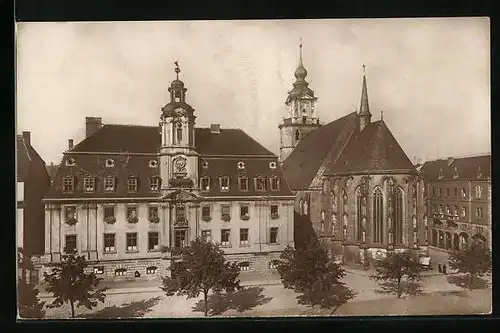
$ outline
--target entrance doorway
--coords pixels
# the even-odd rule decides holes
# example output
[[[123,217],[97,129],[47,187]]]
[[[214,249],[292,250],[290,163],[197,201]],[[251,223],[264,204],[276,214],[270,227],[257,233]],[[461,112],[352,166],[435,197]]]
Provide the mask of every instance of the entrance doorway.
[[[176,229],[174,232],[174,247],[177,248],[181,248],[187,246],[187,229]]]

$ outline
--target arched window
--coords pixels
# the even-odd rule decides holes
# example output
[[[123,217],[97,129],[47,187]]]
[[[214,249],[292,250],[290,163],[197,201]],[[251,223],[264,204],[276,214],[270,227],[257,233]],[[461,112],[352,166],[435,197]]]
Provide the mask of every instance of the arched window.
[[[181,143],[182,141],[182,134],[183,130],[182,127],[183,127],[181,122],[177,122],[179,123],[176,123],[176,129],[177,143]]]
[[[332,190],[331,193],[332,206],[332,210],[333,212],[337,212],[336,198],[335,191]]]
[[[383,243],[383,195],[381,189],[377,187],[373,194],[373,243]]]
[[[296,141],[300,140],[300,133],[297,129],[295,132],[295,139]]]
[[[358,241],[362,241],[362,223],[363,215],[362,202],[363,196],[361,192],[359,186],[356,190],[356,236]]]
[[[403,195],[402,191],[399,187],[394,190],[393,195],[393,222],[394,228],[393,232],[394,238],[394,244],[399,244],[403,243]]]
[[[346,192],[345,189],[343,189],[342,194],[342,205],[343,213],[346,214],[347,214],[348,197]]]

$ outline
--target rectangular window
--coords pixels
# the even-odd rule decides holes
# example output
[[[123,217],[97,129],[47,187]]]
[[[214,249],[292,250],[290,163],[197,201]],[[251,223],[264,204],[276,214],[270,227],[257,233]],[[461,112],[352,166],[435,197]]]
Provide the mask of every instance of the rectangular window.
[[[158,207],[156,206],[150,206],[148,209],[148,216],[150,220],[158,218]]]
[[[270,208],[271,217],[274,218],[278,218],[278,205],[271,205]]]
[[[228,229],[222,229],[221,232],[221,245],[224,246],[230,246],[230,230]]]
[[[181,229],[179,230],[175,230],[175,235],[174,244],[175,248],[181,248],[187,246],[187,230]]]
[[[243,262],[239,263],[240,272],[241,271],[248,271],[250,266],[250,263],[248,262]]]
[[[462,188],[461,192],[461,196],[464,200],[467,196],[467,192],[465,188]]]
[[[279,178],[275,177],[276,178],[272,178],[270,179],[271,185],[271,191],[278,191],[279,189]]]
[[[104,266],[95,266],[93,270],[94,272],[94,274],[99,275],[104,273]]]
[[[226,218],[230,218],[230,206],[226,204],[222,204],[221,207],[221,218],[226,219]]]
[[[450,188],[446,188],[446,196],[449,197],[450,195]]]
[[[138,250],[137,241],[137,233],[127,233],[126,236],[126,251],[133,252],[131,251],[136,251]]]
[[[117,268],[119,269],[115,269],[115,276],[125,276],[127,272],[127,269],[125,268]]]
[[[201,190],[204,191],[209,191],[210,189],[210,178],[208,177],[202,177],[201,180]]]
[[[221,177],[220,180],[220,185],[221,191],[229,191],[229,178],[227,177]]]
[[[84,186],[85,192],[94,192],[95,190],[95,178],[93,177],[85,177],[84,180]]]
[[[249,243],[249,229],[245,229],[247,228],[243,229],[240,229],[240,245],[248,245]]]
[[[71,193],[74,192],[74,178],[72,177],[64,177],[63,180],[63,192],[67,193]]]
[[[148,235],[148,250],[158,250],[159,248],[159,233],[157,232],[149,232]]]
[[[201,235],[203,240],[208,241],[206,242],[210,242],[212,240],[211,235],[211,230],[202,230]]]
[[[151,274],[156,274],[157,268],[156,266],[150,266],[146,268],[146,272],[148,275]]]
[[[177,220],[181,220],[185,219],[185,206],[183,205],[177,205],[176,208],[176,218]]]
[[[127,218],[133,218],[137,217],[137,207],[127,207]]]
[[[475,187],[475,189],[476,195],[475,195],[477,199],[480,199],[482,196],[482,187],[478,185],[478,186]]]
[[[150,178],[150,191],[159,191],[160,187],[160,178],[156,177],[152,178]]]
[[[76,218],[76,206],[66,206],[65,209],[65,217],[66,221],[75,220]]]
[[[113,192],[115,189],[115,178],[113,177],[106,177],[104,180],[104,187],[106,192]]]
[[[250,217],[249,216],[249,206],[247,205],[241,205],[240,208],[240,216],[244,218]]]
[[[270,243],[273,244],[279,243],[278,242],[278,227],[271,227],[270,230]]]
[[[104,252],[114,252],[116,251],[115,244],[115,234],[109,233],[108,234],[104,234]]]
[[[483,218],[483,211],[482,207],[476,207],[476,218],[479,219]]]
[[[210,206],[203,206],[202,209],[202,217],[205,217],[206,218],[211,216],[211,211]]]
[[[432,192],[433,196],[436,196],[436,188],[434,187],[432,187]]]
[[[114,207],[112,206],[107,206],[109,207],[104,207],[104,216],[105,218],[110,217],[114,217],[115,215],[114,211]]]
[[[454,196],[457,197],[458,197],[458,188],[454,188]]]
[[[127,184],[128,188],[128,192],[137,192],[137,178],[133,177],[129,178],[128,177],[128,182]]]
[[[442,197],[442,188],[438,188],[438,197]]]
[[[462,205],[461,213],[462,217],[463,217],[465,218],[467,214],[467,208],[463,206]]]
[[[240,191],[248,191],[248,178],[246,177],[240,177],[239,180],[239,187]]]
[[[75,235],[66,235],[65,240],[65,252],[68,253],[75,251],[76,251],[77,247],[77,236]]]
[[[256,179],[256,190],[259,191],[265,191],[266,189],[266,180],[263,178],[259,178],[261,177],[257,178]]]

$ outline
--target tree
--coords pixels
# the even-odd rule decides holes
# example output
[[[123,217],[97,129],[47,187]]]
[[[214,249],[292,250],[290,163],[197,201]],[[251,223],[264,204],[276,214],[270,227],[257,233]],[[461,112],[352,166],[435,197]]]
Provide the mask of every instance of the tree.
[[[399,299],[404,293],[412,295],[419,292],[419,283],[423,277],[420,275],[422,268],[417,257],[413,255],[407,251],[399,253],[389,252],[385,258],[375,264],[376,273],[370,276],[370,278],[378,282],[383,280],[382,287],[385,292],[396,294]]]
[[[99,301],[104,302],[106,296],[104,292],[105,288],[98,289],[98,284],[102,279],[97,277],[93,272],[89,273],[85,273],[85,268],[89,265],[84,256],[77,255],[74,251],[63,255],[61,262],[55,264],[50,273],[44,273],[44,279],[48,286],[46,290],[54,294],[54,300],[48,307],[53,308],[62,306],[65,303],[69,303],[71,307],[71,317],[75,318],[75,304],[78,307],[84,306],[90,310],[97,305]]]
[[[18,280],[18,294],[19,316],[22,318],[42,318],[46,313],[42,310],[46,302],[40,302],[38,295],[39,291],[33,284],[26,281],[26,271],[32,270],[34,267],[30,256],[26,255],[22,248],[18,248],[18,266],[22,273]]]
[[[214,244],[201,238],[197,238],[190,243],[190,246],[180,249],[180,260],[172,263],[171,277],[163,277],[162,285],[161,289],[169,296],[176,294],[180,296],[187,296],[187,298],[193,298],[198,297],[201,292],[204,298],[205,312],[206,317],[208,314],[208,293],[211,291],[219,292],[223,291],[230,292],[240,288],[238,276],[239,276],[239,266],[235,263],[230,263],[226,261],[223,251],[218,244]]]
[[[340,281],[345,275],[345,270],[331,259],[326,252],[316,241],[303,248],[297,250],[290,246],[287,246],[282,253],[279,260],[275,260],[274,263],[280,275],[284,287],[301,294],[297,297],[299,304],[307,304],[313,308],[316,304],[323,308],[333,308],[332,314],[343,304],[354,297],[355,293],[342,282]]]
[[[465,247],[460,250],[449,253],[449,264],[450,268],[454,269],[461,273],[468,275],[468,281],[467,285],[470,290],[472,290],[476,279],[477,278],[491,272],[492,268],[492,262],[491,251],[482,243],[474,243],[469,248]]]

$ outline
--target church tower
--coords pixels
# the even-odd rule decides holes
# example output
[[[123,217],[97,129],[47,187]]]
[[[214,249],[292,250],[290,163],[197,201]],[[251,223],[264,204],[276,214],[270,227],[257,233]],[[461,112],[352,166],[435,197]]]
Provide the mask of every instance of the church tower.
[[[367,88],[365,69],[365,65],[363,65],[363,74],[362,91],[361,96],[360,109],[358,114],[359,120],[359,125],[360,131],[364,131],[363,130],[367,125],[371,123],[371,118],[372,116],[370,112],[369,107]]]
[[[280,133],[280,161],[283,162],[291,153],[297,145],[300,140],[308,133],[316,129],[321,126],[318,116],[316,118],[315,110],[317,99],[314,95],[314,92],[308,87],[309,83],[305,79],[308,71],[304,68],[302,56],[302,43],[300,43],[300,50],[299,65],[295,72],[295,76],[296,80],[293,84],[293,89],[288,92],[288,96],[285,102],[287,109],[287,115],[278,126]]]
[[[161,145],[160,150],[160,155],[162,186],[161,187],[164,192],[168,190],[176,190],[181,188],[185,190],[195,190],[198,186],[198,154],[195,150],[195,121],[194,110],[190,105],[186,103],[186,89],[183,82],[179,78],[180,69],[178,63],[175,61],[176,69],[175,67],[176,78],[171,84],[168,89],[170,102],[162,108],[162,114],[160,118]]]

